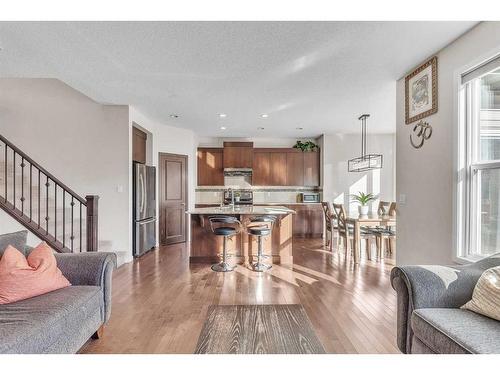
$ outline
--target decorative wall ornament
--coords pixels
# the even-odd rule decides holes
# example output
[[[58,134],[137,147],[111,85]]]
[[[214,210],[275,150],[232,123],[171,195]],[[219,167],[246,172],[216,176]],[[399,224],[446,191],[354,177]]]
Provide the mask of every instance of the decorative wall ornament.
[[[437,57],[435,56],[422,65],[405,77],[405,123],[408,124],[424,118],[437,112],[438,108],[438,91]]]
[[[431,125],[422,120],[413,127],[412,134],[410,134],[410,142],[413,147],[417,149],[421,148],[424,144],[424,142],[430,138],[433,130]]]

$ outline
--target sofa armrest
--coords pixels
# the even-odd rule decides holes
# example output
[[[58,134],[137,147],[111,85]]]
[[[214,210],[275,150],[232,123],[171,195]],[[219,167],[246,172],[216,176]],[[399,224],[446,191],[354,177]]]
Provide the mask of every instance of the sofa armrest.
[[[391,273],[391,283],[397,294],[397,343],[400,350],[404,353],[410,353],[413,333],[411,329],[410,321],[413,310],[421,308],[458,308],[470,300],[477,281],[483,272],[489,268],[500,265],[500,254],[484,259],[476,263],[464,266],[457,265],[453,266],[440,266],[436,265],[422,266],[410,266],[394,267]]]
[[[116,258],[116,254],[104,252],[90,252],[86,253],[64,254],[55,254],[58,267],[66,278],[69,280],[72,285],[92,285],[101,287],[104,297],[104,322],[108,321],[111,311],[111,295],[112,273],[115,268],[117,263]]]

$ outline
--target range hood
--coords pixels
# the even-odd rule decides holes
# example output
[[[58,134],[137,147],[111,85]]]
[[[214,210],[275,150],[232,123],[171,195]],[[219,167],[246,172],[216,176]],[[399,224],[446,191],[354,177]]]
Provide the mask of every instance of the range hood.
[[[252,175],[252,168],[224,168],[224,176],[234,177],[235,176],[247,176],[251,177]]]

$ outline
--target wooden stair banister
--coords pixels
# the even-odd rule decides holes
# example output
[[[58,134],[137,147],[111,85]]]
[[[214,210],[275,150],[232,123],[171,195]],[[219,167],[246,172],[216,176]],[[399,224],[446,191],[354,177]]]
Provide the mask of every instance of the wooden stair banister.
[[[3,157],[2,165],[4,169],[0,176],[0,180],[4,179],[0,185],[0,208],[6,212],[34,234],[46,242],[58,252],[93,251],[98,251],[98,195],[88,195],[83,198],[2,135],[0,135],[0,158]]]

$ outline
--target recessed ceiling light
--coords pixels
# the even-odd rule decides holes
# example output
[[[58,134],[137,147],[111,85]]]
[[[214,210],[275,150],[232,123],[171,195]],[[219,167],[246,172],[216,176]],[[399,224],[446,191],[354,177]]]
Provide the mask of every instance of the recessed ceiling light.
[[[177,118],[180,116],[176,114],[170,114],[170,117],[173,118]]]
[[[219,116],[221,118],[226,118],[227,116],[228,115],[224,113],[220,113]]]
[[[268,118],[269,115],[267,114],[262,114],[261,117],[264,118]]]
[[[226,130],[226,127],[225,126],[221,126],[220,129],[222,130]]]
[[[296,130],[303,130],[303,127],[297,127]]]
[[[263,127],[259,127],[256,129],[260,130],[264,130],[266,128]]]

